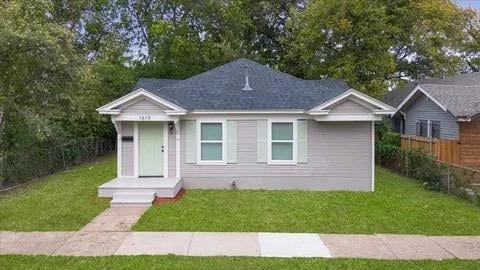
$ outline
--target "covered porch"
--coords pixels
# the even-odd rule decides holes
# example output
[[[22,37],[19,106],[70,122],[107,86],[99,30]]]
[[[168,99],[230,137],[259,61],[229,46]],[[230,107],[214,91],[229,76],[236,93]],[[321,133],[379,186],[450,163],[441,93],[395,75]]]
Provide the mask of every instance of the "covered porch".
[[[100,114],[110,114],[117,133],[117,177],[98,187],[98,197],[113,197],[111,205],[150,204],[155,197],[166,198],[174,198],[182,187],[183,183],[180,173],[180,117],[185,114],[184,110],[143,90],[139,89],[99,109]]]

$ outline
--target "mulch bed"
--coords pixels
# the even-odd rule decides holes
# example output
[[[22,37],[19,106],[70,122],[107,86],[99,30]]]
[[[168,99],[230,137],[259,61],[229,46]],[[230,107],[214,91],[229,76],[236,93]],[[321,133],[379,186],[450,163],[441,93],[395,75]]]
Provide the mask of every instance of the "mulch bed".
[[[158,205],[156,204],[172,203],[179,201],[183,197],[186,192],[186,190],[182,188],[177,194],[174,198],[163,198],[155,197],[153,204],[154,204]]]

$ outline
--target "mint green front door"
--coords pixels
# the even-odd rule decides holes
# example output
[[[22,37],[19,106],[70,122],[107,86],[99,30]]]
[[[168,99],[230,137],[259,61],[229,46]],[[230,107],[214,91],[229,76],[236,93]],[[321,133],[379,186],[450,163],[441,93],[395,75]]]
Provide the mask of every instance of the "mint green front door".
[[[139,176],[164,176],[164,124],[161,122],[139,122],[139,159],[138,157],[139,165]]]

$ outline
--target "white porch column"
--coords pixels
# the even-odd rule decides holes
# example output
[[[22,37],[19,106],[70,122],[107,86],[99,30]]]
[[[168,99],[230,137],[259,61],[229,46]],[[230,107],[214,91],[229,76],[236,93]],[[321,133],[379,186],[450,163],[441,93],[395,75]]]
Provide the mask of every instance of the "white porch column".
[[[122,155],[121,157],[122,151],[122,131],[121,122],[116,121],[112,120],[113,123],[117,133],[117,177],[120,177],[121,175],[121,161]]]
[[[176,154],[176,163],[175,161],[176,169],[176,177],[177,179],[181,177],[180,168],[180,159],[181,161],[180,154],[180,131],[181,133],[180,121],[181,120],[177,119],[175,121],[174,119],[175,129],[175,136],[176,148],[175,146]]]

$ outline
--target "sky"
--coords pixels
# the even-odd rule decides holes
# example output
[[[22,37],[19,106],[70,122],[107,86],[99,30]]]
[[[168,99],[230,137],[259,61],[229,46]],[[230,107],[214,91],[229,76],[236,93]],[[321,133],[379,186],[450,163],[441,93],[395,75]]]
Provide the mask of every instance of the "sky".
[[[456,1],[459,6],[466,7],[470,7],[478,9],[480,8],[480,0],[456,0]]]

